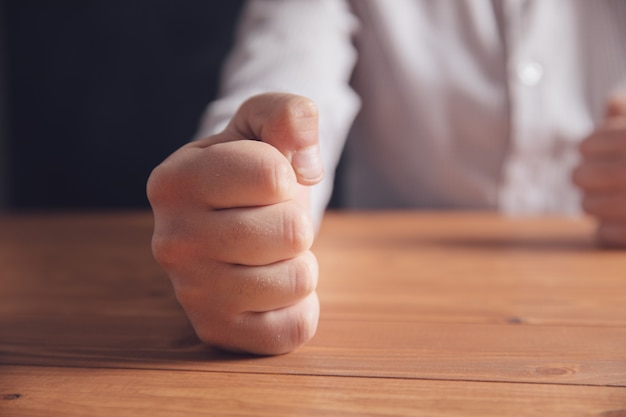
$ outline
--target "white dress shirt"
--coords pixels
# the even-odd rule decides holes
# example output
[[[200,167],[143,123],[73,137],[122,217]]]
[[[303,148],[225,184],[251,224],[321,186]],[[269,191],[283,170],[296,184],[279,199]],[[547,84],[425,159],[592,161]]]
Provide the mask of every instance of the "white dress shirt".
[[[347,138],[343,202],[350,208],[375,208],[498,209],[509,214],[572,213],[579,212],[579,194],[571,182],[571,171],[579,159],[577,144],[602,120],[606,98],[626,88],[626,0],[260,0],[248,2],[241,18],[236,44],[224,69],[221,98],[210,105],[197,136],[204,136],[221,130],[243,100],[255,93],[281,91],[309,96],[318,105],[320,116],[320,141],[327,175],[322,184],[314,187],[313,213],[318,221],[330,196],[334,170]]]

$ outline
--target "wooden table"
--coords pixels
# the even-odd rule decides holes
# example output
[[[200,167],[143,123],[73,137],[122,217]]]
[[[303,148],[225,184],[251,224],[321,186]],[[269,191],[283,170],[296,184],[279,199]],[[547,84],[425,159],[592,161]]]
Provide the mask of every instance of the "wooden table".
[[[593,222],[566,218],[508,219],[492,214],[397,213],[329,213],[315,247],[322,268],[319,291],[323,311],[316,339],[292,354],[275,357],[255,357],[218,352],[200,343],[174,298],[167,278],[154,262],[149,249],[152,221],[149,213],[6,215],[0,218],[0,416],[270,416],[377,415],[400,416],[626,416],[626,251],[596,249],[592,241]]]

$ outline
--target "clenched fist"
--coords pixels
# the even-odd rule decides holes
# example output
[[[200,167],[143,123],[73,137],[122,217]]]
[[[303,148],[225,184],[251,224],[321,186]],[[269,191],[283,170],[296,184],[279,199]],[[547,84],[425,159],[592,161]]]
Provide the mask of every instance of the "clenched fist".
[[[199,337],[208,344],[230,350],[262,354],[279,354],[291,351],[309,340],[315,333],[319,316],[319,302],[315,291],[318,277],[317,260],[310,250],[314,237],[314,227],[308,211],[308,191],[305,186],[317,183],[323,174],[318,145],[318,123],[316,106],[304,97],[282,94],[266,94],[253,97],[244,103],[223,132],[185,145],[154,169],[148,181],[147,191],[155,219],[152,247],[155,258],[168,273],[177,296]]]
[[[626,246],[626,96],[619,96],[608,101],[605,122],[581,143],[582,162],[576,169],[573,176],[574,182],[583,190],[583,209],[598,219],[599,223],[597,234],[601,243],[610,246]]]

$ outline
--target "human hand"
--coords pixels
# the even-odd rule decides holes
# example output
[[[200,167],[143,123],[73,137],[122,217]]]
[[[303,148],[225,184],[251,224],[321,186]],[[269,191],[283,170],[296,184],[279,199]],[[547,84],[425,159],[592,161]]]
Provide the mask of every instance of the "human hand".
[[[317,260],[310,250],[314,237],[314,226],[308,212],[308,191],[304,185],[316,184],[323,175],[318,143],[318,116],[314,104],[304,97],[282,94],[265,94],[253,97],[244,103],[223,132],[185,145],[154,169],[148,181],[147,190],[155,220],[152,248],[155,258],[168,273],[176,294],[200,339],[207,343],[224,349],[259,354],[282,354],[293,350],[314,336],[319,316],[319,302],[315,291],[318,277]]]
[[[605,122],[583,141],[580,147],[582,158],[581,164],[574,170],[573,179],[583,192],[582,206],[585,211],[598,219],[597,236],[601,244],[609,246],[626,246],[626,95],[612,98],[607,105]]]

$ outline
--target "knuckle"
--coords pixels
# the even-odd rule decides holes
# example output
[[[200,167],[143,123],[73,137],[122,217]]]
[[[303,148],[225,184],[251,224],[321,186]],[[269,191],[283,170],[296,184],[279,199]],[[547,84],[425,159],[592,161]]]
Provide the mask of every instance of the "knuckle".
[[[317,107],[313,101],[305,97],[293,95],[286,98],[285,103],[283,107],[284,115],[290,119],[313,119],[318,117],[318,111]]]
[[[148,179],[146,186],[146,191],[147,197],[149,201],[153,206],[164,200],[163,199],[169,194],[170,185],[166,174],[162,165],[159,165],[153,169]]]
[[[280,199],[291,195],[294,188],[295,181],[295,176],[291,167],[287,161],[275,148],[271,148],[272,152],[265,153],[265,157],[259,159],[259,166],[257,170],[256,185],[257,189],[265,190],[264,192]]]
[[[316,332],[319,314],[319,309],[315,306],[302,301],[299,305],[292,307],[296,309],[285,319],[289,322],[281,323],[282,330],[273,333],[268,328],[266,332],[266,338],[259,346],[259,353],[268,354],[282,354],[290,352],[296,349],[312,339]]]
[[[299,253],[310,248],[312,246],[314,234],[312,223],[312,221],[307,213],[301,208],[295,204],[291,205],[292,209],[283,211],[282,222],[283,237],[288,249],[295,253]]]
[[[302,345],[310,340],[316,333],[319,315],[319,308],[317,302],[317,296],[314,297],[315,303],[311,303],[307,302],[309,299],[303,301],[300,305],[300,310],[297,314],[296,319],[293,324],[291,329],[290,338],[291,350],[292,350]]]
[[[183,248],[183,243],[171,237],[156,232],[153,236],[151,244],[152,253],[154,258],[164,269],[168,270],[172,269],[175,265],[179,264],[185,252]]]
[[[207,344],[229,350],[265,355],[277,355],[290,352],[307,342],[315,335],[319,318],[319,304],[316,294],[314,293],[296,305],[289,307],[289,311],[275,311],[264,313],[229,314],[219,313],[210,315],[206,312],[195,314],[191,307],[186,307],[187,314],[192,318],[191,322],[198,337]]]
[[[174,154],[154,168],[149,175],[146,185],[146,193],[148,200],[153,208],[158,208],[161,206],[166,206],[176,205],[185,200],[186,192],[189,187],[190,177],[185,170],[190,164],[182,167],[175,155]]]
[[[277,134],[274,130],[278,131],[297,132],[309,125],[313,128],[317,125],[318,115],[318,109],[314,102],[304,96],[289,95],[281,97],[278,104],[272,110],[266,127],[269,131],[268,133]]]
[[[197,259],[198,246],[193,235],[188,227],[185,223],[176,220],[172,221],[168,216],[155,216],[155,224],[151,242],[151,248],[154,259],[165,269],[168,271],[174,270]]]
[[[305,297],[316,289],[318,281],[318,264],[316,259],[312,252],[308,251],[301,256],[295,259],[292,265],[293,271],[291,275],[292,279],[292,286],[291,290],[294,295],[299,298]]]

